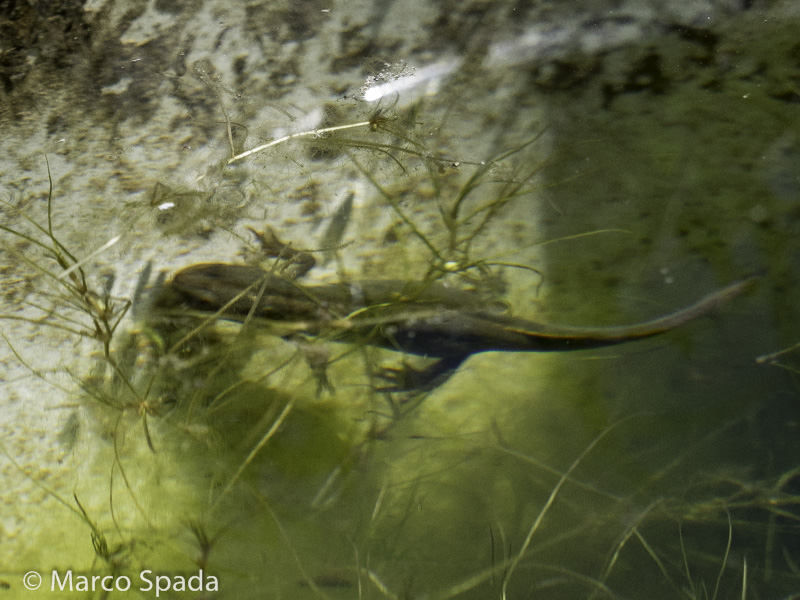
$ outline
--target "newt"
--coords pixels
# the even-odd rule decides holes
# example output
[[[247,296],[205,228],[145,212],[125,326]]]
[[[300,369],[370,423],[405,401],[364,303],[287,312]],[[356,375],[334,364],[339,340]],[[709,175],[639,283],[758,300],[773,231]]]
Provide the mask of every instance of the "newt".
[[[382,375],[393,384],[383,389],[396,391],[437,386],[472,354],[490,351],[567,351],[597,348],[648,338],[669,331],[707,314],[745,291],[761,275],[752,275],[713,292],[687,307],[647,321],[626,325],[602,327],[577,327],[541,323],[504,314],[493,304],[477,293],[448,286],[438,281],[416,283],[399,280],[370,280],[347,283],[304,285],[253,266],[217,263],[192,265],[176,273],[169,284],[179,304],[195,310],[219,313],[220,318],[242,321],[249,315],[277,324],[283,338],[303,334],[381,347],[440,360],[423,371],[389,369]]]

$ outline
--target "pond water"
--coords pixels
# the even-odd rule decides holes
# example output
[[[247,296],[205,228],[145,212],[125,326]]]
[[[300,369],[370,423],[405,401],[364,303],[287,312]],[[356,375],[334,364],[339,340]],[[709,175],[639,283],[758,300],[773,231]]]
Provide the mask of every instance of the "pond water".
[[[119,2],[109,0],[38,8],[15,3],[1,9],[0,174],[0,403],[0,586],[7,597],[142,598],[794,598],[800,597],[799,300],[800,62],[791,3],[682,2],[664,10],[645,2],[556,4],[391,2]],[[673,313],[755,273],[752,283],[668,331],[607,346],[596,328],[640,324]]]

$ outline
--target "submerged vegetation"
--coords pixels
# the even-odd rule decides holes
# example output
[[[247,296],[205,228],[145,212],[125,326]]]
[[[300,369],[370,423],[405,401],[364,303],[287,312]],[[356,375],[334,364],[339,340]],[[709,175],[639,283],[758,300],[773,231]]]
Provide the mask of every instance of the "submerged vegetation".
[[[595,364],[566,372],[555,359],[543,359],[537,369],[515,357],[463,369],[463,384],[412,393],[386,387],[384,363],[398,359],[390,349],[371,347],[382,321],[349,337],[343,334],[355,311],[329,312],[341,329],[260,318],[254,301],[269,293],[262,277],[211,308],[191,306],[147,263],[129,299],[114,296],[115,277],[101,275],[97,265],[117,237],[82,255],[64,244],[52,208],[59,201],[51,180],[43,222],[6,200],[0,242],[20,278],[32,281],[0,318],[40,335],[50,327],[93,354],[89,372],[70,371],[67,383],[32,365],[13,335],[2,333],[16,358],[35,376],[52,380],[88,418],[89,456],[99,473],[86,469],[73,489],[51,489],[37,474],[24,473],[79,520],[78,539],[95,555],[86,571],[117,575],[154,567],[177,573],[196,567],[221,577],[221,597],[248,597],[267,588],[274,597],[449,598],[672,598],[795,597],[800,559],[800,472],[782,460],[764,471],[702,462],[711,448],[734,448],[755,419],[752,412],[706,423],[698,411],[685,447],[669,438],[670,412],[621,416],[590,405]],[[529,198],[544,187],[537,134],[475,161],[448,154],[418,131],[419,108],[379,107],[366,117],[287,134],[244,151],[248,134],[222,105],[229,155],[211,170],[219,178],[239,176],[247,161],[265,161],[285,143],[308,142],[309,160],[335,164],[348,181],[364,184],[333,211],[318,243],[283,226],[287,220],[253,214],[252,201],[217,205],[212,191],[190,191],[159,182],[150,197],[163,235],[209,237],[217,224],[246,246],[247,261],[304,295],[309,288],[301,279],[327,255],[336,257],[337,278],[348,287],[365,271],[415,283],[425,290],[464,292],[486,308],[537,297],[548,270],[532,260],[540,246]],[[223,92],[210,69],[199,65],[197,75],[224,105]],[[246,295],[251,299],[234,324],[223,319]],[[257,169],[247,185],[264,194]],[[403,307],[401,298],[380,304],[385,311]],[[621,231],[603,230],[572,235],[625,235]],[[392,257],[381,259],[371,245],[380,244]]]

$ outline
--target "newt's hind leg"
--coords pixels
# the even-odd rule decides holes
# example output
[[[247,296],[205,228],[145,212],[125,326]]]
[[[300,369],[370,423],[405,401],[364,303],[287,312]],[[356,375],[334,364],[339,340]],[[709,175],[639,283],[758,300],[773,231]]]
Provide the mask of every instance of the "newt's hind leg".
[[[428,366],[421,369],[415,368],[405,362],[395,367],[384,367],[378,371],[378,376],[388,384],[375,389],[380,392],[430,391],[441,385],[451,377],[467,356],[442,358]]]

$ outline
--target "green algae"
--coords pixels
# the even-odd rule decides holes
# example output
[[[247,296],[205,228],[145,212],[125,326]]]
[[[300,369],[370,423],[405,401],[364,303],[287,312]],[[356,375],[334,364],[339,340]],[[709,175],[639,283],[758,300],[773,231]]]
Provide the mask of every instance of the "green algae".
[[[82,549],[74,559],[92,573],[135,573],[139,567],[156,565],[171,571],[207,568],[224,580],[223,597],[247,597],[266,589],[272,597],[496,597],[627,597],[633,589],[655,597],[736,597],[761,588],[791,592],[797,515],[796,473],[782,459],[769,474],[722,471],[720,456],[735,451],[757,415],[722,377],[699,386],[688,382],[697,371],[713,377],[713,361],[685,360],[695,341],[683,348],[650,346],[639,352],[592,355],[569,363],[557,357],[476,356],[445,389],[416,398],[385,397],[372,389],[378,364],[392,355],[360,346],[332,348],[324,358],[331,389],[322,391],[296,343],[277,339],[250,322],[232,326],[207,315],[164,313],[146,304],[147,270],[134,303],[136,323],[121,329],[119,317],[129,302],[116,298],[47,227],[37,228],[43,258],[75,273],[51,313],[76,310],[79,324],[67,333],[85,337],[98,348],[96,366],[90,374],[75,373],[81,406],[97,445],[92,473],[81,475],[73,493],[47,492],[75,522],[68,529]],[[531,265],[492,258],[494,226],[534,189],[538,169],[522,145],[499,153],[485,165],[430,160],[409,131],[402,142],[372,144],[368,119],[356,122],[366,139],[312,140],[339,146],[335,156],[363,174],[393,216],[394,245],[408,258],[399,270],[407,277],[448,280],[534,299]],[[160,201],[184,202],[187,216],[209,204],[204,193],[165,189]],[[586,314],[623,312],[593,297]],[[679,381],[663,388],[642,382],[665,373]],[[164,232],[182,234],[198,226],[187,220]],[[550,289],[562,281],[550,268],[541,268]],[[34,326],[64,323],[36,315]],[[46,270],[42,277],[61,287],[57,273]],[[295,247],[314,249],[314,244],[298,239]],[[714,357],[707,343],[696,353]]]

